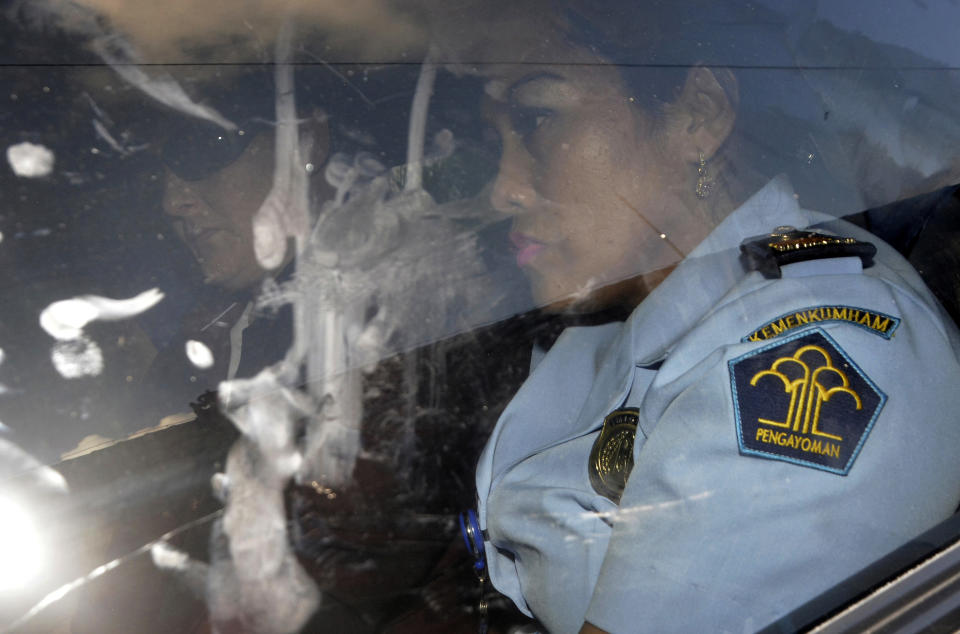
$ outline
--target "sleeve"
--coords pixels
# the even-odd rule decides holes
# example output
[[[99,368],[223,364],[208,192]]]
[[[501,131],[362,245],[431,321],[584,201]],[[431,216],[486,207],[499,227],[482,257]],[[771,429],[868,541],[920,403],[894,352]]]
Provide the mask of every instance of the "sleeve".
[[[769,624],[946,517],[955,510],[960,489],[960,427],[952,414],[960,407],[958,367],[951,324],[946,326],[939,310],[900,285],[863,274],[770,281],[719,308],[672,352],[641,406],[640,425],[647,439],[635,452],[635,465],[624,492],[586,620],[610,632],[663,631],[753,631]]]

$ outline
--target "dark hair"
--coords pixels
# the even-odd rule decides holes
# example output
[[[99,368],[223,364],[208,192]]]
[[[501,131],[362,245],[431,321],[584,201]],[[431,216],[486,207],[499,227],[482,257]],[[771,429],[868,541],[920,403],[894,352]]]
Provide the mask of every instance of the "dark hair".
[[[715,0],[653,0],[642,3],[599,3],[572,0],[561,3],[569,29],[566,35],[572,44],[590,49],[619,68],[635,99],[641,106],[653,111],[675,98],[690,68],[698,65],[738,69],[759,68],[772,65],[785,66],[792,63],[790,54],[784,44],[787,25],[786,17],[752,3],[734,3]]]
[[[759,175],[769,179],[780,173],[788,173],[804,205],[828,211],[848,211],[857,204],[849,183],[841,183],[829,169],[810,133],[819,117],[820,102],[806,82],[787,44],[790,39],[791,18],[756,3],[740,3],[727,0],[658,0],[600,3],[587,0],[555,0],[554,5],[561,11],[567,26],[566,37],[571,44],[589,49],[618,68],[635,103],[655,118],[664,112],[664,106],[677,97],[692,66],[730,69],[736,77],[737,119],[732,137],[749,141],[740,157]],[[730,93],[734,86],[723,86]],[[724,85],[722,73],[717,78]]]

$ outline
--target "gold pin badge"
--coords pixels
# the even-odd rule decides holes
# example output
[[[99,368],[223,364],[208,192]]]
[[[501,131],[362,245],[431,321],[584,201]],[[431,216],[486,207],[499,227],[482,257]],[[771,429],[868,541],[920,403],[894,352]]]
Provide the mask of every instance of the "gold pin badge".
[[[591,450],[588,468],[591,485],[597,493],[618,504],[633,466],[633,447],[638,421],[638,410],[633,407],[614,411],[605,417],[602,428]]]

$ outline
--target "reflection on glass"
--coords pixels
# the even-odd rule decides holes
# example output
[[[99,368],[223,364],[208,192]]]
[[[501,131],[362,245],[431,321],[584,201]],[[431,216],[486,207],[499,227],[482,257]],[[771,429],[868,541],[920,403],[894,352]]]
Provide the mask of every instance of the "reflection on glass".
[[[11,449],[4,483],[18,501],[35,471],[51,490],[24,507],[25,534],[8,508],[11,584],[23,587],[0,608],[2,623],[53,631],[426,631],[501,631],[531,621],[546,631],[760,628],[952,513],[956,505],[956,331],[933,294],[956,312],[951,192],[957,179],[958,89],[936,46],[902,46],[906,34],[833,8],[795,10],[782,2],[734,6],[690,0],[659,7],[570,2],[333,5],[252,3],[236,8],[167,6],[115,7],[97,2],[20,6],[7,30],[36,34],[6,46],[9,114],[0,120],[6,159],[0,220],[4,312],[0,317],[0,419]],[[455,515],[479,502],[474,537],[485,545],[484,582],[477,585],[474,555],[461,544]],[[45,567],[26,585],[30,565]]]
[[[0,561],[4,561],[3,572],[0,576],[0,588],[5,592],[15,592],[30,584],[44,565],[45,555],[38,539],[35,524],[26,511],[15,502],[8,499],[0,499],[0,511],[5,519],[0,541],[3,545],[3,549],[0,553]]]

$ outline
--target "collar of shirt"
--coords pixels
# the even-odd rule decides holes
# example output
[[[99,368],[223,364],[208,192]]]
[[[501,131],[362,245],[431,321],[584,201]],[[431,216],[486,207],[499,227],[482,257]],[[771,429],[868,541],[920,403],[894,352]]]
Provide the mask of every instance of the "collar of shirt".
[[[721,222],[634,311],[625,326],[623,344],[616,349],[629,357],[622,361],[644,366],[662,360],[673,345],[714,307],[730,289],[747,274],[740,261],[739,245],[745,238],[771,232],[775,227],[787,225],[802,228],[826,219],[826,215],[800,209],[787,176],[777,176]]]

